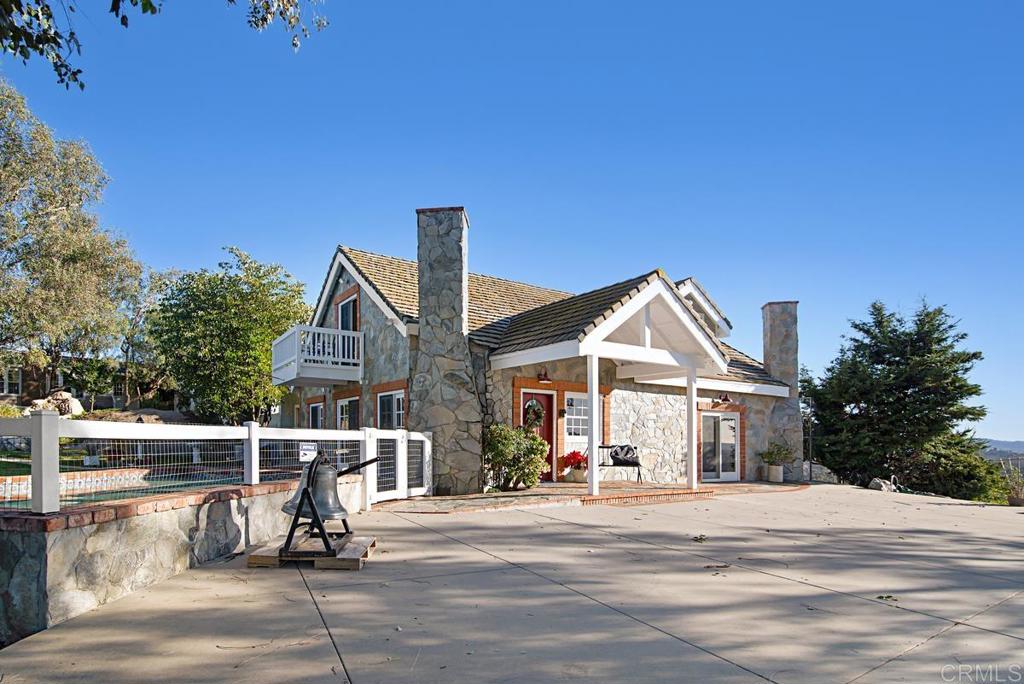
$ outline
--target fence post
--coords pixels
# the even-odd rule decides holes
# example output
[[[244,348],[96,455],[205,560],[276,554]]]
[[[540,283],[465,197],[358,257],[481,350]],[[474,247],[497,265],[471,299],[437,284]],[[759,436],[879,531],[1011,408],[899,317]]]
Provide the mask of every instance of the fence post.
[[[259,423],[252,421],[248,421],[243,424],[248,430],[248,436],[244,443],[244,464],[243,483],[249,485],[260,484],[260,454]]]
[[[428,496],[433,494],[432,479],[433,472],[432,461],[432,432],[423,433],[424,438],[423,447],[423,472],[424,484]]]
[[[31,449],[31,509],[33,513],[50,513],[60,511],[59,449],[59,414],[51,410],[32,411],[30,415]]]
[[[408,430],[402,430],[396,442],[396,493],[399,498],[408,498]]]
[[[376,493],[377,473],[377,464],[375,463],[363,469],[364,483],[364,509],[370,512],[373,498]],[[377,456],[377,442],[376,431],[374,428],[362,427],[363,438],[360,442],[360,462],[368,460]]]

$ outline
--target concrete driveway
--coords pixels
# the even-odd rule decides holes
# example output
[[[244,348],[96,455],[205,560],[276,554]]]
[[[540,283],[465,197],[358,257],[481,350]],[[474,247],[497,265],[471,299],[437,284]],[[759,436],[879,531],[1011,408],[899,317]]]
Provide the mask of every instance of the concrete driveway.
[[[805,490],[720,497],[712,500],[636,507],[567,507],[451,515],[373,513],[355,518],[357,531],[379,535],[382,551],[359,573],[287,568],[248,570],[241,559],[196,569],[1,650],[2,683],[21,682],[267,682],[559,682],[934,682],[1021,681],[1024,671],[1024,545],[1021,510],[831,486],[815,486]]]

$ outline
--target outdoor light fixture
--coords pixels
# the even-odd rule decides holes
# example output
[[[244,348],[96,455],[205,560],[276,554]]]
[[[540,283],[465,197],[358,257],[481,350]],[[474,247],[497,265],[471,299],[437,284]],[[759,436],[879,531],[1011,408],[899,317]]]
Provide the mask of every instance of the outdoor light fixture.
[[[538,382],[542,384],[551,384],[552,382],[548,375],[546,368],[543,368],[539,374],[538,372],[537,378]]]
[[[723,393],[718,397],[718,401],[721,403],[732,403],[732,399],[727,393]]]

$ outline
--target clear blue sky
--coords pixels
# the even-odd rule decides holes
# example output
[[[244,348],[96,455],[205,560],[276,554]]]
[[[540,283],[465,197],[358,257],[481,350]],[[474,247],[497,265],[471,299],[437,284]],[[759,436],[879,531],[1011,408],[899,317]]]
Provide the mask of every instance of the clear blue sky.
[[[760,357],[760,304],[771,299],[800,299],[802,361],[817,372],[833,357],[850,317],[861,317],[874,298],[909,312],[923,298],[949,307],[987,357],[974,374],[991,412],[979,435],[1024,440],[1021,357],[1024,321],[1020,306],[1024,219],[1024,4],[1019,2],[697,3],[519,2],[326,2],[332,25],[293,54],[280,28],[259,35],[244,26],[244,6],[167,0],[161,17],[131,16],[131,28],[120,30],[97,3],[77,20],[88,87],[83,94],[56,86],[45,62],[28,67],[4,56],[1,72],[27,95],[35,112],[62,136],[87,139],[113,180],[100,211],[106,224],[126,234],[142,259],[157,268],[214,266],[224,245],[238,245],[261,259],[281,262],[315,294],[336,243],[403,256],[415,256],[415,207],[464,204],[471,218],[471,269],[578,292],[660,266],[676,277],[697,275],[735,323],[734,344]]]

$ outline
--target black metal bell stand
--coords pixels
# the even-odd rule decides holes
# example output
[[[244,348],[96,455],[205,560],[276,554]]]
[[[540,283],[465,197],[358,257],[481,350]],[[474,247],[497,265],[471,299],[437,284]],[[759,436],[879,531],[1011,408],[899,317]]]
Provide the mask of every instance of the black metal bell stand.
[[[336,551],[331,542],[331,537],[325,527],[324,520],[319,511],[313,495],[313,488],[316,481],[317,472],[322,465],[330,465],[330,461],[324,454],[318,453],[314,460],[310,462],[306,477],[300,483],[300,494],[284,546],[280,550],[281,556],[291,551],[295,533],[300,525],[306,524],[308,533],[312,536],[319,536],[323,543],[327,554],[333,555]],[[378,461],[378,457],[359,463],[337,473],[338,477],[358,471]],[[304,505],[308,505],[310,522],[302,523]],[[346,518],[342,518],[345,531],[343,538],[351,535],[351,531]]]

